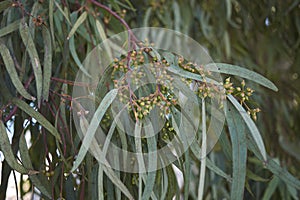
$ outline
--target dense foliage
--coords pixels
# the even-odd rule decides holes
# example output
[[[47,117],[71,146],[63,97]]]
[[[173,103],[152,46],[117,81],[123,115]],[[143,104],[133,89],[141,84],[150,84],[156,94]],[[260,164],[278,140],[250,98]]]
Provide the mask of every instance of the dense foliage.
[[[299,175],[299,129],[299,81],[300,47],[300,5],[297,0],[277,1],[268,0],[260,1],[249,1],[229,0],[219,1],[147,0],[99,1],[64,0],[14,1],[6,0],[0,2],[0,87],[0,101],[1,113],[0,130],[1,136],[0,145],[4,158],[1,174],[0,199],[5,199],[8,177],[14,171],[20,172],[25,178],[20,181],[20,196],[32,192],[46,199],[140,199],[170,199],[175,196],[193,199],[244,199],[298,199],[300,186]],[[125,104],[129,101],[128,112],[137,124],[144,119],[155,106],[159,106],[162,112],[160,116],[165,120],[161,131],[156,138],[156,142],[143,140],[139,141],[125,136],[128,149],[142,145],[148,151],[164,146],[170,139],[180,135],[176,126],[176,113],[181,112],[176,95],[172,93],[172,76],[179,76],[186,85],[194,84],[198,87],[195,91],[202,113],[197,140],[174,163],[184,176],[184,186],[179,186],[172,165],[150,172],[141,174],[117,171],[98,163],[94,156],[84,149],[73,120],[72,112],[76,106],[72,98],[73,87],[78,85],[74,82],[78,71],[86,73],[83,61],[91,50],[101,42],[117,33],[142,26],[152,26],[172,29],[188,35],[207,48],[214,61],[218,62],[215,67],[200,66],[204,63],[190,63],[178,55],[155,52],[148,46],[140,45],[138,51],[131,51],[129,57],[133,61],[129,66],[124,65],[129,58],[125,55],[116,58],[105,75],[105,80],[99,82],[96,88],[97,104],[102,115],[101,127],[107,135],[112,134],[111,141],[123,146],[122,131],[115,129],[111,113],[107,111],[110,105],[108,100],[117,97]],[[212,86],[204,79],[210,71],[222,74],[225,91],[224,104],[220,103],[220,110],[224,110],[225,124],[218,143],[204,160],[200,147],[204,145],[205,123],[201,122],[205,117],[209,121],[214,114],[207,111],[204,115]],[[126,81],[116,82],[122,75],[135,66],[135,60],[137,65],[148,63],[167,66],[158,69],[162,76],[156,78],[157,82],[132,95]],[[137,84],[148,72],[136,70],[133,81]],[[83,116],[81,131],[90,125]],[[117,94],[114,89],[129,91]],[[30,135],[30,142],[25,142],[25,136]],[[263,74],[268,80],[255,72]],[[162,80],[168,85],[163,87]],[[135,133],[141,134],[136,127]],[[11,143],[8,136],[12,137]]]

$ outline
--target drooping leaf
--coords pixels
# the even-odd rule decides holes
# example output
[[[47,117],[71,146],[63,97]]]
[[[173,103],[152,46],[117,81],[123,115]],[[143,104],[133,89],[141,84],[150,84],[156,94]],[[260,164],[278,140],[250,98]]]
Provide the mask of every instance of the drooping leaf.
[[[117,95],[118,91],[119,90],[115,89],[113,90],[112,90],[108,93],[107,94],[102,101],[94,114],[94,115],[90,123],[87,128],[84,139],[83,139],[81,148],[80,149],[72,169],[71,171],[73,171],[78,168],[78,167],[84,158],[94,138],[94,134],[95,134],[98,127],[106,111]]]
[[[29,100],[35,100],[35,98],[28,93],[24,87],[18,75],[15,67],[14,62],[10,54],[9,50],[4,44],[0,43],[0,52],[2,57],[7,71],[12,81],[12,82],[19,93],[25,98]]]
[[[148,152],[148,171],[145,183],[145,187],[142,195],[142,199],[148,200],[151,196],[153,200],[154,199],[153,196],[154,195],[153,190],[155,183],[156,173],[157,165],[157,161],[158,157],[157,157],[156,138],[154,137],[149,137],[147,138]],[[155,135],[153,127],[151,123],[149,123],[149,125],[145,131],[147,131],[150,136]]]
[[[0,13],[11,6],[12,6],[12,2],[9,0],[3,0],[5,1],[0,2]]]
[[[24,134],[22,134],[20,138],[19,146],[21,159],[22,159],[22,162],[26,168],[30,169],[29,172],[29,176],[33,184],[38,188],[41,193],[50,199],[51,199],[50,184],[47,183],[49,182],[43,182],[42,184],[37,174],[40,173],[33,170],[33,168],[31,160],[27,146]]]
[[[10,144],[6,129],[4,125],[2,120],[0,120],[0,136],[1,138],[0,143],[1,151],[3,152],[5,159],[10,167],[22,174],[28,174],[29,170],[27,169],[22,165],[18,163],[13,153],[13,151]]]
[[[263,140],[259,131],[257,127],[251,118],[247,113],[243,107],[239,103],[232,95],[229,95],[227,96],[229,100],[234,106],[241,116],[246,124],[253,138],[257,145],[264,160],[266,161],[267,157],[267,156]]]
[[[35,119],[46,129],[61,143],[61,139],[60,135],[57,130],[42,114],[37,111],[36,111],[26,103],[23,101],[17,98],[14,98],[10,101],[14,104],[18,106],[18,108],[19,108],[25,112],[30,116]]]
[[[18,30],[18,29],[20,25],[21,20],[17,20],[4,27],[0,29],[0,37],[2,37],[11,33],[14,31]]]
[[[89,77],[91,77],[91,76],[84,67],[79,58],[76,51],[75,46],[74,37],[72,37],[71,39],[70,37],[69,44],[69,48],[72,56],[75,62],[82,72]]]
[[[29,30],[28,25],[24,22],[23,21],[20,25],[20,34],[23,42],[26,47],[27,52],[28,51],[32,66],[34,73],[36,85],[37,94],[38,106],[40,106],[41,99],[42,93],[42,84],[43,86],[42,71],[40,61],[38,55],[35,44]]]
[[[52,47],[51,36],[49,30],[44,26],[42,27],[42,31],[44,42],[44,57],[43,76],[43,99],[47,101],[48,101],[49,92],[50,86],[50,81],[52,73]]]
[[[269,183],[267,188],[266,189],[262,198],[262,200],[267,200],[271,199],[271,198],[279,184],[280,180],[278,177],[274,176],[272,180]]]
[[[200,173],[198,191],[198,200],[199,200],[203,199],[204,191],[205,178],[206,168],[206,156],[207,145],[206,120],[206,111],[205,100],[206,99],[202,98],[202,136],[201,155],[201,160]]]
[[[54,0],[49,0],[49,21],[50,27],[51,37],[53,42],[53,46],[55,50],[55,42],[54,27],[54,17],[53,19],[54,11]]]
[[[228,105],[228,109],[227,106],[224,107],[229,131],[232,144],[233,170],[233,177],[231,191],[231,199],[243,199],[244,189],[246,174],[247,149],[246,139],[245,126],[243,120],[239,114],[237,110],[234,109],[232,105]]]
[[[275,175],[287,184],[292,186],[298,189],[299,191],[300,187],[300,181],[285,169],[280,166],[274,159],[269,156],[268,155],[267,161],[264,161],[264,160],[258,147],[256,143],[252,137],[247,137],[247,145],[249,149],[249,150],[253,152],[257,158],[264,162],[264,164],[266,167],[268,169]]]
[[[225,74],[235,75],[243,78],[248,79],[257,83],[263,86],[273,90],[276,91],[278,91],[278,89],[271,81],[259,74],[253,71],[234,65],[222,63],[212,63],[214,64],[209,64],[204,66],[206,69],[212,72],[224,73]]]
[[[79,18],[77,20],[73,26],[69,34],[68,35],[67,40],[68,40],[73,36],[80,25],[86,20],[87,16],[87,12],[83,12]]]

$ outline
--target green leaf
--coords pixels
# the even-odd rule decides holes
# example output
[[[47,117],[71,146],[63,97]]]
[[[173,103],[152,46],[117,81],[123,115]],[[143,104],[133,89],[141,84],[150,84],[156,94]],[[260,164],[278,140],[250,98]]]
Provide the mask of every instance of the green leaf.
[[[0,3],[0,13],[11,6],[12,6],[12,2],[10,0],[6,0],[1,2]]]
[[[211,170],[220,176],[224,178],[228,181],[231,182],[232,178],[221,169],[217,166],[208,158],[206,158],[206,166]],[[201,150],[198,143],[194,142],[193,142],[190,147],[193,153],[196,157],[196,158],[200,160],[201,158]]]
[[[206,99],[202,98],[202,136],[201,155],[201,162],[200,173],[198,191],[198,198],[199,200],[203,199],[204,191],[205,178],[206,168],[206,156],[207,145],[206,120],[206,111],[205,100]]]
[[[267,156],[265,147],[260,133],[257,127],[251,118],[242,106],[232,95],[228,95],[227,97],[231,103],[232,103],[239,113],[248,127],[249,130],[253,138],[259,149],[262,156],[265,161],[267,160]]]
[[[25,98],[29,100],[35,100],[35,98],[28,93],[24,87],[19,77],[15,68],[14,62],[10,54],[9,50],[4,44],[0,43],[0,52],[4,62],[7,72],[11,79],[13,84],[19,93]]]
[[[54,12],[54,0],[49,0],[49,18],[50,30],[53,43],[54,48],[55,50],[55,43],[54,28],[54,20],[53,16]]]
[[[104,98],[97,109],[90,123],[87,128],[86,133],[82,133],[86,135],[85,136],[82,142],[82,145],[80,149],[72,169],[71,171],[73,171],[77,169],[80,164],[83,160],[94,138],[94,136],[99,125],[106,111],[117,95],[118,94],[118,90],[116,89],[112,90],[104,97]]]
[[[264,193],[262,200],[267,200],[271,199],[271,198],[279,184],[280,180],[279,178],[275,176],[270,182]]]
[[[69,34],[68,35],[67,40],[69,40],[74,34],[80,25],[86,20],[87,16],[87,12],[83,12],[79,18],[77,20],[71,30]]]
[[[42,91],[42,86],[43,82],[42,75],[42,71],[40,61],[38,55],[33,39],[31,35],[27,24],[22,22],[20,25],[20,34],[23,42],[26,47],[27,52],[28,51],[34,73],[36,83],[37,97],[38,103],[38,107],[40,106]]]
[[[132,200],[134,199],[133,196],[132,196],[127,188],[120,179],[116,176],[114,172],[111,168],[106,166],[105,164],[103,167],[106,174],[115,185],[126,195],[128,199]]]
[[[147,138],[148,152],[148,172],[147,177],[145,183],[145,187],[142,195],[142,199],[146,199],[145,200],[149,199],[151,195],[154,195],[153,190],[155,183],[156,174],[157,164],[157,157],[156,138],[154,137],[149,137]],[[151,123],[150,122],[145,131],[147,131],[149,135],[155,135],[153,127]]]
[[[37,1],[33,4],[30,15],[32,18],[36,18],[38,15],[39,10],[42,9],[41,5],[39,1]],[[29,27],[30,33],[33,39],[35,38],[35,30],[36,26],[33,20],[29,20],[29,25],[28,23]]]
[[[69,17],[63,10],[58,3],[54,0],[53,0],[59,11],[60,11],[67,21],[70,26],[71,24]]]
[[[98,200],[102,200],[104,199],[104,195],[103,182],[103,164],[99,162],[98,175]]]
[[[50,81],[52,73],[52,49],[51,36],[49,31],[44,25],[42,28],[42,33],[44,41],[44,58],[43,77],[43,99],[47,101],[48,101],[49,92],[50,86]]]
[[[49,186],[48,182],[42,184],[38,177],[39,176],[35,173],[40,173],[32,169],[33,168],[27,145],[24,134],[22,132],[19,143],[20,154],[22,161],[22,162],[26,168],[30,169],[29,172],[29,176],[33,184],[38,188],[41,193],[51,199],[50,184]]]
[[[28,114],[30,116],[35,119],[46,129],[61,143],[61,138],[57,130],[56,129],[43,115],[36,111],[26,103],[23,101],[17,98],[13,98],[11,101],[12,103],[16,105],[22,110]]]
[[[169,65],[171,66],[167,68],[167,70],[182,77],[203,82],[204,81],[202,77],[198,74],[192,73],[183,69],[176,65]],[[208,83],[211,83],[216,85],[220,85],[220,83],[212,79],[206,77],[205,81]]]
[[[74,38],[73,36],[69,41],[69,48],[72,56],[75,62],[82,72],[86,75],[91,78],[91,76],[88,72],[84,67],[79,59],[79,58],[76,52]]]
[[[184,199],[188,199],[189,194],[190,184],[191,168],[190,157],[189,153],[190,154],[189,150],[187,150],[186,152],[185,150],[184,157],[185,158],[184,165],[184,169],[183,173],[184,177]]]
[[[102,42],[106,40],[107,38],[107,37],[104,30],[102,24],[98,21],[100,20],[96,20],[96,27],[102,41]],[[104,44],[105,51],[107,54],[109,58],[110,59],[112,60],[113,59],[111,49],[108,44],[108,42],[104,42],[103,44]]]
[[[245,126],[242,118],[239,114],[233,107],[233,106],[229,104],[227,109],[227,106],[224,106],[225,111],[226,115],[227,123],[231,139],[232,144],[233,172],[233,178],[231,190],[231,198],[229,199],[243,199],[244,190],[246,174],[247,149],[245,129]]]
[[[10,33],[11,33],[19,28],[21,20],[17,20],[13,22],[1,29],[0,30],[0,37],[2,37]]]
[[[300,190],[300,180],[299,180],[291,174],[285,169],[280,166],[274,159],[268,156],[268,157],[267,161],[264,161],[260,151],[259,150],[257,146],[257,145],[252,137],[247,137],[247,145],[250,151],[252,151],[258,159],[262,160],[267,169],[269,169],[272,173],[278,177],[287,184]]]
[[[243,78],[248,79],[257,83],[263,86],[273,90],[276,91],[278,91],[278,89],[272,82],[261,75],[253,71],[234,65],[222,63],[215,63],[211,64],[205,65],[205,68],[210,71],[213,72],[217,72],[226,74],[235,75]]]
[[[28,174],[29,170],[25,168],[25,167],[18,163],[13,153],[13,151],[10,144],[6,129],[2,120],[0,120],[0,138],[1,136],[0,143],[1,151],[3,152],[5,159],[10,167],[22,174]]]
[[[246,174],[249,179],[260,182],[266,182],[270,180],[268,179],[266,179],[259,176],[251,171],[252,170],[247,169]]]

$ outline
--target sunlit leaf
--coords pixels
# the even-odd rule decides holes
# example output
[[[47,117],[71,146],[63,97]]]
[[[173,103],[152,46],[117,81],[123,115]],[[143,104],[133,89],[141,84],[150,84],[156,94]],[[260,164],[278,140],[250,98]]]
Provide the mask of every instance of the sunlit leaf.
[[[67,39],[69,40],[75,33],[79,26],[86,20],[87,16],[87,12],[83,12],[79,18],[77,20],[73,26],[69,34],[68,35]]]
[[[116,89],[112,90],[108,93],[107,94],[101,102],[94,115],[90,123],[87,128],[86,133],[84,133],[85,136],[82,142],[82,145],[80,149],[72,169],[71,171],[73,171],[78,168],[78,167],[84,158],[87,152],[89,147],[91,144],[97,129],[106,111],[117,95],[118,91],[119,90]]]
[[[234,75],[247,79],[248,79],[257,83],[258,83],[263,86],[278,92],[278,88],[270,81],[261,75],[253,71],[247,70],[249,69],[244,68],[234,65],[222,63],[214,63],[212,64],[205,65],[205,68],[210,71],[215,72],[227,74]]]
[[[247,126],[251,134],[259,149],[262,156],[265,161],[267,160],[267,156],[265,147],[260,133],[257,127],[251,118],[247,113],[243,107],[241,105],[232,95],[229,95],[227,96],[229,100],[234,106],[236,108],[240,115],[243,119]]]

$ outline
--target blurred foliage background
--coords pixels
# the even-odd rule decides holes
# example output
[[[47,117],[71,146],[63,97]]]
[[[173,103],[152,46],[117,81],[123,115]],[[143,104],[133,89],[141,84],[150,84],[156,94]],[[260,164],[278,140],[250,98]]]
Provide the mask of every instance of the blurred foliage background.
[[[33,103],[29,96],[26,101],[33,108],[38,109],[40,115],[32,115],[25,106],[16,99],[12,100],[11,96],[19,97],[16,92],[3,59],[0,62],[1,78],[0,101],[2,120],[12,131],[12,154],[17,155],[23,136],[29,129],[31,133],[31,146],[28,152],[32,165],[28,167],[39,171],[41,173],[29,172],[32,182],[42,192],[43,199],[50,195],[54,199],[60,198],[71,199],[95,199],[95,174],[97,170],[96,164],[91,155],[87,156],[76,177],[69,175],[80,142],[76,134],[70,113],[72,88],[72,84],[83,60],[89,51],[105,38],[125,30],[127,25],[131,28],[150,26],[169,28],[188,35],[207,48],[214,61],[242,66],[264,75],[279,88],[277,93],[247,82],[256,92],[255,101],[262,111],[258,116],[256,123],[262,135],[268,154],[275,159],[296,178],[300,178],[300,122],[299,102],[300,86],[299,78],[300,70],[300,4],[298,0],[255,0],[251,1],[233,0],[190,1],[180,0],[116,0],[98,1],[65,0],[13,1],[6,0],[0,2],[0,43],[7,46],[20,79],[28,93],[39,99]],[[244,199],[299,199],[295,186],[291,187],[264,168],[264,164],[250,152],[247,159],[247,174]],[[205,191],[205,198],[210,199],[230,198],[230,181],[211,173],[206,180]],[[35,54],[38,54],[43,69],[49,62],[52,68],[47,74],[44,69],[43,76],[51,76],[49,93],[39,94],[42,90],[34,79],[39,72],[29,67]],[[226,155],[224,148],[220,143],[210,156],[218,167],[229,174],[232,170],[231,162]],[[5,160],[2,164],[0,194],[0,199],[5,199],[8,178],[12,169]],[[41,118],[42,114],[61,134],[62,145],[37,124],[45,125],[55,136],[55,131],[45,122],[36,122],[32,118]],[[194,199],[197,193],[198,175],[191,177],[189,198]],[[113,199],[110,188],[114,184],[104,176],[105,199]],[[29,184],[29,188],[25,189],[21,186],[21,196],[32,191],[32,184],[28,180],[22,179],[20,185]],[[21,34],[19,29],[22,19],[28,24],[28,34]],[[79,25],[73,39],[67,40],[75,24]],[[167,199],[176,194],[176,186],[174,191],[169,189]],[[51,60],[46,57],[49,45],[52,53]],[[135,175],[129,175],[126,185],[134,179]],[[129,191],[137,193],[137,186],[133,186]],[[84,12],[87,15],[82,22],[78,23]],[[175,176],[169,180],[172,185],[176,183]],[[102,29],[97,28],[95,20],[100,22]],[[177,196],[184,192],[177,189]],[[34,46],[36,53],[32,50],[30,45]],[[193,174],[199,173],[192,168]],[[116,192],[120,199],[122,194]]]

